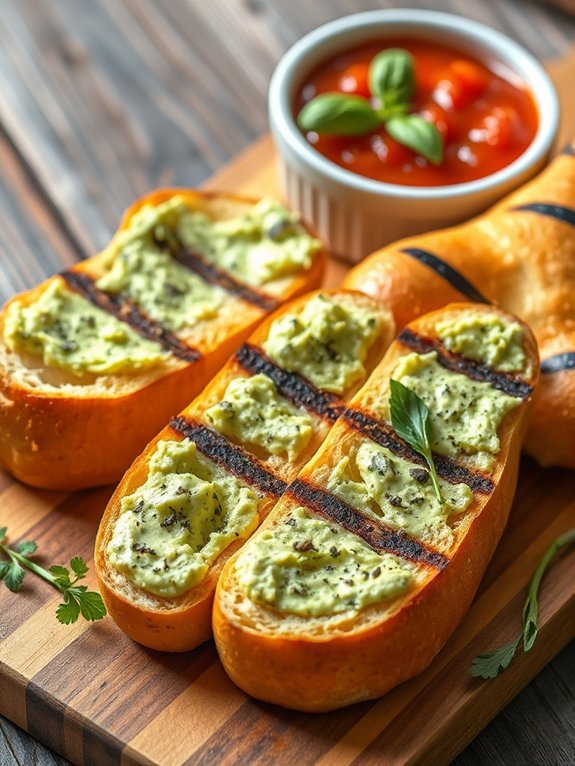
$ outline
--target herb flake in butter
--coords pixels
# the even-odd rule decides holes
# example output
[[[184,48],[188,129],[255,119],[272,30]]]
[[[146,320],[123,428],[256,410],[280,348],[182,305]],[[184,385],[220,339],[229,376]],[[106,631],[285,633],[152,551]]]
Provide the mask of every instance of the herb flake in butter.
[[[194,443],[186,439],[182,441],[160,441],[149,463],[149,472],[144,484],[122,500],[120,515],[115,523],[107,554],[110,565],[123,574],[137,586],[158,596],[171,598],[181,595],[202,581],[210,565],[235,539],[248,537],[258,525],[257,494],[198,453]]]
[[[239,588],[252,600],[281,611],[305,617],[329,616],[352,610],[356,611],[370,605],[391,599],[407,591],[413,580],[412,565],[390,554],[376,552],[360,538],[340,527],[311,516],[302,508],[297,508],[279,524],[261,532],[244,547],[236,563]]]

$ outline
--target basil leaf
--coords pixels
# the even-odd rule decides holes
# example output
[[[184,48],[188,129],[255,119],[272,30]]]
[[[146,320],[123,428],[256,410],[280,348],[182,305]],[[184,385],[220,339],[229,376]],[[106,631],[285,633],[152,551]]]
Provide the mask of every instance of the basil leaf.
[[[398,381],[390,379],[390,411],[392,424],[398,435],[402,438],[415,450],[420,453],[427,451],[428,445],[426,423],[429,416],[429,411],[426,405],[416,393]]]
[[[437,499],[442,502],[442,498],[432,452],[433,432],[429,409],[423,400],[413,391],[398,381],[391,379],[389,404],[392,425],[398,435],[426,460],[429,468],[433,486]]]
[[[381,52],[375,56],[371,63],[368,76],[369,89],[373,95],[380,99],[383,108],[406,104],[411,100],[415,89],[415,73],[414,60],[411,54],[403,49],[393,48]]]
[[[433,164],[438,165],[443,161],[443,139],[437,127],[431,122],[417,115],[391,116],[385,123],[385,128],[389,135],[399,143],[411,149],[425,158]]]
[[[337,135],[360,135],[372,131],[379,125],[381,121],[376,112],[365,98],[339,93],[326,93],[318,96],[307,103],[298,114],[297,123],[302,130]]]

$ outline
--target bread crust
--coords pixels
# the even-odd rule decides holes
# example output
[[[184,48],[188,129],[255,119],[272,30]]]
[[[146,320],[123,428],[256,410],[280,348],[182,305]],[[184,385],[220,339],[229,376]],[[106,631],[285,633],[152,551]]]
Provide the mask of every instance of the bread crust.
[[[152,441],[125,474],[106,508],[100,524],[95,546],[95,567],[101,592],[109,613],[121,629],[132,639],[150,648],[171,652],[180,652],[192,649],[211,637],[211,613],[216,584],[225,563],[244,541],[239,540],[224,550],[210,567],[207,575],[198,586],[175,598],[150,597],[110,567],[106,555],[106,550],[119,514],[121,500],[146,481],[149,460],[160,440],[182,438],[167,426]],[[281,307],[263,321],[248,339],[251,346],[260,346],[267,337],[271,324],[281,315],[300,311],[314,295],[345,295],[350,302],[368,307],[382,317],[382,330],[369,351],[365,365],[368,374],[375,368],[392,339],[394,328],[389,312],[364,294],[338,290],[320,290],[296,299]],[[222,399],[230,381],[241,375],[245,375],[236,359],[232,357],[199,396],[180,414],[200,422],[204,421],[204,411]],[[290,462],[278,456],[259,457],[260,462],[288,484],[320,446],[330,429],[331,422],[314,416],[314,431],[309,443],[296,460]],[[263,521],[276,503],[278,497],[267,495],[258,504],[259,522]],[[359,383],[348,390],[344,398],[352,396],[359,387]]]
[[[229,310],[225,320],[205,323],[205,330],[193,336],[193,344],[203,355],[191,365],[173,358],[150,371],[137,375],[107,376],[108,390],[76,385],[71,381],[68,387],[32,385],[19,374],[24,362],[0,343],[0,464],[20,480],[33,486],[49,489],[72,490],[116,482],[142,448],[163,426],[168,419],[194,398],[265,315],[265,310],[241,300],[234,311]],[[105,250],[73,267],[73,271],[84,273],[96,278],[103,273],[103,264],[116,250],[119,236],[128,226],[135,213],[144,205],[161,203],[176,194],[185,198],[191,205],[205,207],[216,215],[253,205],[257,200],[229,194],[169,188],[155,191],[139,199],[125,212],[117,232]],[[287,300],[319,286],[327,257],[323,248],[315,257],[310,269],[290,281],[278,299]],[[32,302],[56,276],[29,291],[11,299],[0,314],[0,336],[8,306],[15,301]]]
[[[486,298],[527,322],[535,334],[542,360],[567,352],[575,352],[575,163],[575,156],[564,151],[538,177],[507,197],[482,216],[462,225],[402,240],[374,253],[348,273],[344,287],[361,290],[385,302],[392,310],[397,326],[401,328],[420,315],[462,298],[462,293],[440,274],[402,251],[413,248],[435,255],[462,275]],[[543,375],[538,389],[524,449],[543,466],[558,465],[575,469],[575,366]],[[564,207],[568,214],[561,219],[554,210],[554,206]],[[547,205],[547,214],[541,206],[537,210],[533,205]]]
[[[406,594],[387,604],[374,605],[354,613],[341,624],[326,619],[322,629],[312,629],[306,619],[287,616],[249,601],[238,585],[236,571],[237,553],[228,561],[218,582],[213,615],[214,635],[222,663],[232,680],[247,693],[259,699],[299,710],[314,712],[328,711],[363,700],[378,697],[426,668],[454,630],[469,607],[485,570],[504,529],[516,486],[521,442],[528,412],[528,401],[506,415],[498,432],[502,446],[491,474],[495,486],[490,496],[476,495],[448,553],[449,563],[440,571],[429,567],[426,576]],[[341,418],[335,425],[323,446],[297,478],[322,485],[321,480],[349,450],[356,437]],[[366,384],[351,402],[350,407],[363,408],[376,397],[385,396],[389,375],[399,356],[409,352],[396,341]],[[264,524],[268,529],[301,503],[287,493],[279,502]],[[532,362],[532,374],[525,379],[534,385],[538,377],[538,358],[534,337],[524,324],[525,337],[524,348]],[[424,316],[409,327],[429,336],[436,320],[446,315],[444,310]],[[447,306],[447,311],[469,308],[469,303]]]

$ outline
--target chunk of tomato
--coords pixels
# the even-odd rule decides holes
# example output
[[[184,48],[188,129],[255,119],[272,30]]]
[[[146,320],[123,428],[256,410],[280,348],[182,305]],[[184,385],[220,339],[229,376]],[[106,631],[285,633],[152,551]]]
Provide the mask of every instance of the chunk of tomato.
[[[351,65],[344,70],[339,79],[339,89],[343,92],[361,96],[367,98],[371,96],[368,83],[368,77],[369,69],[367,64],[358,63]]]

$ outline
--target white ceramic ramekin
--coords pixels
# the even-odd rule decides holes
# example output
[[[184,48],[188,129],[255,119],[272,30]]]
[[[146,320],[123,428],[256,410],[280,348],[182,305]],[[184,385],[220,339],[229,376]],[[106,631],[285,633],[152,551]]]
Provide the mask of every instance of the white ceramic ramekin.
[[[297,42],[284,56],[274,72],[269,89],[269,119],[278,154],[281,182],[287,203],[313,225],[335,254],[354,263],[375,249],[402,237],[457,223],[485,209],[504,195],[536,174],[546,162],[556,136],[559,119],[558,99],[554,87],[542,66],[529,52],[506,36],[484,25],[459,16],[431,11],[409,9],[372,11],[341,18],[316,29]],[[374,39],[401,37],[438,40],[451,44],[480,59],[498,61],[519,75],[531,90],[539,111],[539,127],[533,142],[515,162],[495,173],[472,182],[442,187],[411,187],[375,181],[346,170],[325,158],[309,144],[299,130],[293,118],[293,106],[299,87],[315,66],[349,48]]]

